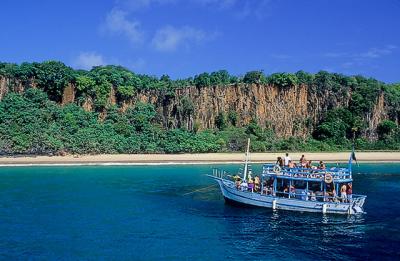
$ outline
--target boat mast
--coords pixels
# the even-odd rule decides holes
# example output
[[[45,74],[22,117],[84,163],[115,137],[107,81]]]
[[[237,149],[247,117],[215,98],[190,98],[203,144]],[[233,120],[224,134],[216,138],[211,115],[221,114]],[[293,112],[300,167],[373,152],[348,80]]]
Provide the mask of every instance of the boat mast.
[[[247,179],[248,166],[249,156],[250,139],[251,138],[248,138],[247,147],[246,153],[245,156],[245,163],[243,176],[243,180],[246,181]]]

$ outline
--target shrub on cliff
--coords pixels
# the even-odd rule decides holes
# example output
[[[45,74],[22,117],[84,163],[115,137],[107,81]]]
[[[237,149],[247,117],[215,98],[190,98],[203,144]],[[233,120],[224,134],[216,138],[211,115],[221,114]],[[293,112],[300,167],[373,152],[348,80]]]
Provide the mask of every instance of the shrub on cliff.
[[[64,89],[74,78],[75,73],[73,69],[60,62],[54,61],[49,61],[38,64],[35,64],[36,69],[35,74],[35,81],[40,89],[44,90],[51,99],[57,101],[57,102],[61,101],[61,97]]]
[[[274,73],[267,78],[267,82],[270,84],[275,85],[281,87],[288,87],[293,86],[298,84],[298,79],[296,75],[288,73]]]
[[[263,72],[264,71],[251,71],[249,72],[248,72],[244,75],[243,80],[244,83],[253,84],[262,84],[267,82],[266,78]]]
[[[346,139],[352,137],[352,129],[354,125],[354,120],[353,116],[350,111],[344,108],[339,108],[328,111],[328,112],[324,120],[319,124],[314,133],[314,137],[320,140],[326,140],[331,142],[335,144],[341,144],[346,141]]]
[[[194,82],[197,87],[203,87],[210,86],[211,84],[211,79],[209,74],[207,73],[201,73],[203,74],[196,75],[194,78]]]
[[[225,113],[220,112],[220,114],[219,112],[215,119],[215,126],[220,130],[224,130],[227,126],[227,119]]]
[[[380,140],[386,139],[393,135],[396,131],[398,127],[397,127],[396,123],[390,120],[385,120],[378,124],[377,129],[377,133],[379,137]]]

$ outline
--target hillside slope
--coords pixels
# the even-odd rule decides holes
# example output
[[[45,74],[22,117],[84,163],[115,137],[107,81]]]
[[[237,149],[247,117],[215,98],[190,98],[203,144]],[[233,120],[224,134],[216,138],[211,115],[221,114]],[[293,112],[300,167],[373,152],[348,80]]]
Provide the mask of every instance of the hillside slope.
[[[346,76],[322,71],[313,75],[301,71],[295,74],[281,73],[273,74],[267,77],[262,72],[252,71],[241,77],[230,76],[226,71],[220,71],[209,74],[205,73],[184,80],[171,80],[167,75],[160,78],[144,75],[139,75],[117,66],[96,67],[89,71],[76,71],[58,62],[51,61],[40,63],[24,63],[20,65],[4,63],[0,65],[0,105],[10,94],[25,96],[28,90],[42,90],[56,106],[63,108],[74,104],[82,108],[92,116],[99,124],[103,124],[115,113],[121,117],[141,108],[151,107],[150,116],[142,118],[152,126],[158,126],[161,132],[167,132],[179,129],[194,134],[208,131],[218,136],[215,132],[243,128],[242,135],[255,135],[259,141],[265,143],[272,137],[283,139],[297,138],[302,140],[313,139],[335,145],[348,144],[353,135],[360,139],[360,143],[397,142],[400,116],[400,85],[391,85],[360,76]],[[229,150],[233,148],[227,138],[222,136],[221,146],[212,150]],[[134,126],[134,131],[143,134],[144,128]],[[141,119],[134,119],[125,124],[134,125]],[[261,146],[260,150],[269,149],[267,145]],[[0,124],[10,124],[0,118]],[[68,151],[72,150],[59,146]],[[3,133],[5,140],[7,135]]]

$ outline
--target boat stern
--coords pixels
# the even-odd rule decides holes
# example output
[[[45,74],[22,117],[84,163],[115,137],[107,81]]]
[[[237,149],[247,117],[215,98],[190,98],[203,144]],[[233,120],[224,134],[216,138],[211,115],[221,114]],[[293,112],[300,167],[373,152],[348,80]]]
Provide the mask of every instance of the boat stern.
[[[358,214],[365,213],[365,212],[363,208],[365,201],[367,196],[363,195],[353,195],[353,198],[350,207],[350,214]]]

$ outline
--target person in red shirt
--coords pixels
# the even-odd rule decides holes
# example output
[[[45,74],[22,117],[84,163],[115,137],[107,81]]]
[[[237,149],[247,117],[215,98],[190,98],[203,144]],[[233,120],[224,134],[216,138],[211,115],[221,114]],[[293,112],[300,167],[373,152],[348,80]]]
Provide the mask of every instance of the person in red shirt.
[[[352,198],[352,183],[349,183],[347,186],[346,195],[347,193],[347,198],[348,202],[351,202]]]

